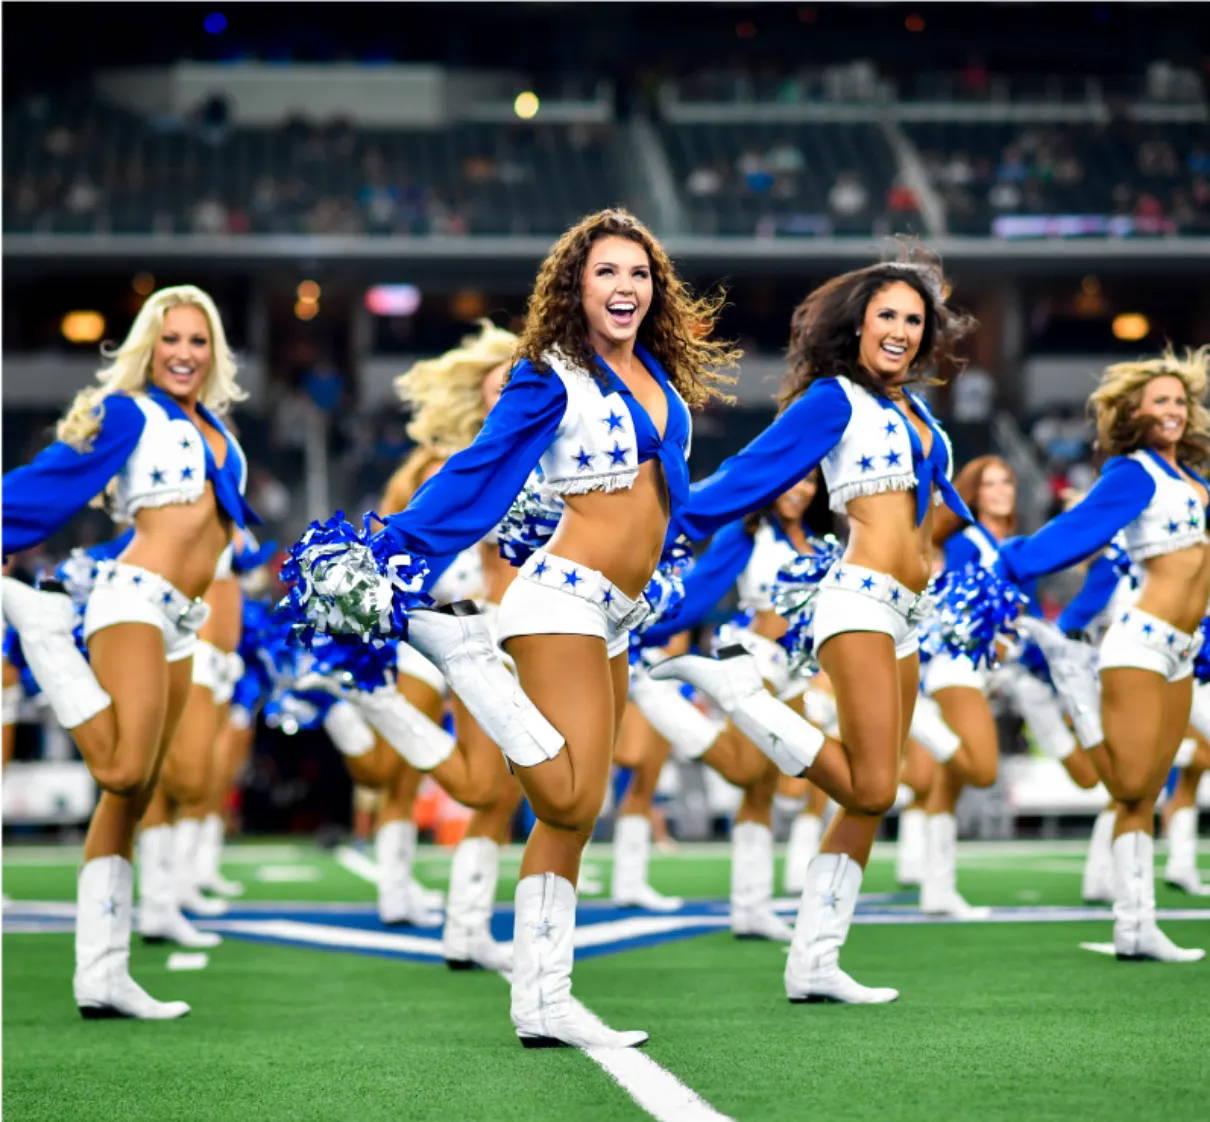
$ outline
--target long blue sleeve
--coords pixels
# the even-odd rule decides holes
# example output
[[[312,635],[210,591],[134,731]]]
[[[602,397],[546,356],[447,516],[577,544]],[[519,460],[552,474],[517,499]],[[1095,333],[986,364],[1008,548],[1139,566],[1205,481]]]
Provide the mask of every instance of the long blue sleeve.
[[[694,562],[684,579],[685,597],[669,621],[655,624],[644,633],[644,645],[662,646],[679,632],[699,626],[727,593],[747,565],[754,547],[754,540],[740,520],[727,526],[714,537],[709,546]]]
[[[1086,630],[1089,625],[1104,609],[1109,602],[1121,578],[1114,560],[1108,556],[1102,556],[1095,559],[1090,565],[1081,588],[1063,610],[1058,619],[1058,627],[1065,632]]]
[[[1077,505],[1058,516],[1031,536],[1011,539],[1001,547],[1001,563],[1006,575],[1017,584],[1023,584],[1033,578],[1064,569],[1105,547],[1116,533],[1140,515],[1150,502],[1155,490],[1154,482],[1143,466],[1125,457],[1115,457],[1107,461],[1095,485]]]
[[[3,548],[6,553],[17,552],[41,543],[63,525],[105,487],[124,465],[138,444],[145,422],[143,413],[133,400],[123,395],[115,394],[104,398],[102,424],[93,438],[91,451],[81,452],[60,441],[53,442],[30,463],[5,475],[3,481]]]
[[[840,440],[851,417],[852,408],[844,391],[834,377],[815,381],[804,394],[775,419],[773,423],[736,454],[727,459],[711,476],[691,486],[688,506],[674,516],[677,528],[692,540],[705,539],[721,527],[754,510],[761,509],[809,473]]]
[[[566,410],[567,396],[562,382],[556,375],[536,373],[527,362],[519,364],[472,444],[449,459],[436,474],[420,488],[403,512],[387,517],[385,532],[402,550],[428,559],[458,552],[483,538],[504,516],[543,453],[555,437]]]

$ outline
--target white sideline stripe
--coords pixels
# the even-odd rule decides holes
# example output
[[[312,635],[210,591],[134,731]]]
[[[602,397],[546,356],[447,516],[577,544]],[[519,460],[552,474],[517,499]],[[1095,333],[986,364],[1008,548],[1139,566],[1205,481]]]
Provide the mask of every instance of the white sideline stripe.
[[[378,884],[380,875],[378,864],[357,850],[346,846],[336,848],[335,855],[335,860],[350,873],[372,884]]]
[[[319,945],[344,946],[361,949],[386,950],[423,955],[429,957],[441,957],[441,943],[439,939],[408,935],[281,919],[281,920],[204,920],[199,923],[205,929],[257,935]]]
[[[1116,955],[1116,949],[1113,943],[1080,942],[1079,947],[1083,949],[1096,953],[1111,956]]]
[[[645,1111],[660,1122],[734,1122],[730,1117],[721,1113],[690,1088],[640,1050],[635,1048],[615,1049],[591,1048],[582,1051],[602,1068]]]
[[[616,920],[577,925],[573,944],[578,948],[591,947],[608,943],[666,933],[693,927],[728,926],[730,922],[729,915],[704,915],[700,916],[669,916],[629,917]]]

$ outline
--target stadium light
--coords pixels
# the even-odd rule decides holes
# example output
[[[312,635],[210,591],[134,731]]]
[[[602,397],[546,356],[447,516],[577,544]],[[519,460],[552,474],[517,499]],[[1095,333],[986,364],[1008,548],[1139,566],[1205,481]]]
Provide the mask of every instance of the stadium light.
[[[924,18],[917,13],[912,13],[907,16],[905,20],[905,28],[912,33],[921,32],[925,29],[926,24]]]
[[[1140,313],[1121,313],[1114,317],[1111,326],[1112,332],[1115,338],[1121,341],[1134,342],[1141,340],[1149,334],[1151,327],[1149,320],[1146,316]]]
[[[141,272],[132,277],[131,286],[134,292],[140,296],[145,297],[149,296],[155,289],[156,281],[154,275],[148,272]]]
[[[373,286],[365,292],[364,303],[366,308],[372,315],[406,317],[414,314],[421,304],[421,292],[417,286],[410,284],[385,284]]]
[[[318,315],[320,308],[318,300],[308,301],[299,299],[294,306],[294,313],[297,318],[304,321],[308,321],[314,318]]]
[[[203,27],[207,34],[218,35],[224,32],[228,25],[227,19],[223,13],[215,11],[207,14],[204,19],[203,23]]]
[[[515,98],[513,106],[516,116],[526,120],[531,119],[537,115],[540,107],[540,101],[537,95],[531,91],[523,91]]]
[[[321,288],[319,284],[313,280],[308,279],[299,283],[296,290],[296,296],[298,301],[304,303],[317,303],[321,295]]]
[[[68,341],[75,344],[88,344],[98,342],[104,334],[106,326],[105,316],[94,310],[74,310],[66,314],[61,321],[60,328],[63,337]]]

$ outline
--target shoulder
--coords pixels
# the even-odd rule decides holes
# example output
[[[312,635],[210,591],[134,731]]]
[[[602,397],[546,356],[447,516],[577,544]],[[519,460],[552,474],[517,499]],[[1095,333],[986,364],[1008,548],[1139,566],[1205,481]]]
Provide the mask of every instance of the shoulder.
[[[104,429],[127,429],[137,427],[141,429],[146,421],[145,405],[149,400],[146,395],[121,391],[105,395],[94,407]]]
[[[851,392],[859,389],[840,377],[830,376],[813,380],[804,393],[788,406],[786,412],[809,409],[815,412],[822,410],[840,413],[850,413],[852,409],[851,400]]]
[[[522,359],[511,369],[503,392],[520,393],[536,396],[566,396],[566,388],[561,377],[555,372],[555,368],[540,369],[528,359]]]

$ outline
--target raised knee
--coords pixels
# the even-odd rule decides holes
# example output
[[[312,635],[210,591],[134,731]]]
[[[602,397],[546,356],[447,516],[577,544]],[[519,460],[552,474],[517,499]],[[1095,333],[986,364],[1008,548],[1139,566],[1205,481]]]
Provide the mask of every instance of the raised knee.
[[[141,795],[149,794],[148,778],[141,766],[137,766],[137,762],[118,760],[108,766],[96,768],[93,772],[93,778],[102,790],[114,795],[125,798],[135,798]]]
[[[565,799],[543,799],[540,805],[535,805],[535,814],[545,824],[555,829],[592,834],[600,804],[590,807],[585,799],[575,796]]]
[[[1155,794],[1145,774],[1133,774],[1119,775],[1111,792],[1117,800],[1127,803],[1135,803],[1152,798]]]
[[[978,788],[986,788],[991,786],[996,782],[998,768],[994,759],[990,764],[977,766],[972,769],[967,779],[968,785]]]
[[[897,783],[883,781],[859,782],[854,785],[852,805],[846,808],[861,814],[875,816],[885,815],[893,806],[897,792]]]

